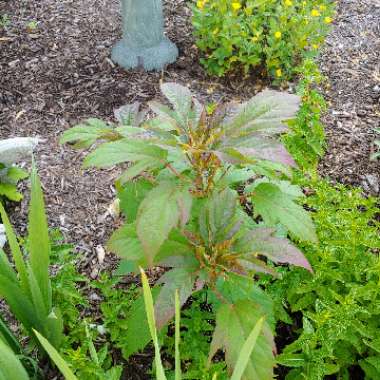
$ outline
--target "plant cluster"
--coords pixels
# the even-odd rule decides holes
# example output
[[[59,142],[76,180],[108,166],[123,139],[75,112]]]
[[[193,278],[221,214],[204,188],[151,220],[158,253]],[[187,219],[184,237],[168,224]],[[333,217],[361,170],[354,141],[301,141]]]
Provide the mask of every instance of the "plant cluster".
[[[296,73],[295,69],[305,57],[315,56],[324,40],[332,20],[334,9],[334,2],[329,0],[268,0],[264,1],[244,0],[199,0],[193,8],[193,24],[196,43],[203,55],[201,62],[209,73],[222,76],[235,69],[242,69],[246,74],[253,68],[259,69],[276,80],[289,79]]]
[[[378,332],[380,328],[379,253],[380,241],[378,216],[380,211],[375,198],[364,198],[359,189],[349,189],[341,185],[334,187],[323,181],[308,183],[303,178],[302,182],[313,190],[314,194],[308,197],[306,202],[309,207],[315,210],[314,217],[320,244],[301,244],[314,269],[314,276],[295,268],[284,271],[282,279],[269,285],[268,290],[279,306],[276,310],[281,310],[284,304],[287,313],[278,313],[278,318],[290,324],[296,339],[286,347],[278,359],[279,363],[292,368],[286,379],[300,379],[321,380],[330,375],[335,375],[340,379],[348,379],[356,373],[357,378],[376,379],[380,378],[380,354]]]
[[[85,158],[85,166],[105,167],[127,162],[132,164],[117,181],[121,207],[126,215],[126,224],[114,233],[107,246],[124,259],[125,267],[136,272],[141,267],[161,266],[169,269],[158,281],[155,310],[159,330],[173,318],[175,309],[172,296],[177,288],[183,306],[191,295],[206,287],[213,293],[212,302],[216,315],[216,326],[209,353],[210,361],[221,347],[226,351],[226,361],[231,373],[237,361],[239,347],[243,345],[253,327],[262,316],[266,316],[264,327],[245,373],[245,378],[270,378],[273,368],[273,332],[274,322],[271,301],[252,279],[252,274],[269,273],[277,275],[272,263],[289,263],[312,270],[301,252],[284,237],[287,231],[298,239],[317,241],[310,215],[295,201],[303,195],[301,190],[284,179],[294,162],[276,136],[287,129],[283,121],[292,118],[298,110],[299,98],[294,95],[272,91],[265,91],[243,104],[221,105],[210,115],[185,87],[170,83],[161,85],[162,91],[174,108],[153,102],[149,104],[157,116],[147,121],[138,104],[124,107],[117,114],[122,125],[116,127],[93,119],[66,132],[61,142],[76,142],[78,146],[90,146],[99,140],[101,144]],[[148,328],[144,333],[141,323],[145,314],[139,299],[132,307],[126,339],[130,341],[129,354],[144,347],[150,340]],[[138,340],[133,327],[137,321],[140,327]],[[249,216],[245,209],[253,204],[254,215]],[[283,224],[282,235],[277,232],[277,224]],[[241,192],[237,186],[249,182]]]

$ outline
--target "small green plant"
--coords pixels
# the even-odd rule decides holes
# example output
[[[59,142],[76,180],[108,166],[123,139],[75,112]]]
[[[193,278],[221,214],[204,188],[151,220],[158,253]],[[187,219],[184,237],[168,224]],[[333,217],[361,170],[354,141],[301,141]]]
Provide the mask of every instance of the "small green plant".
[[[10,24],[10,20],[8,15],[6,14],[2,15],[0,15],[0,29],[4,28]]]
[[[317,64],[311,59],[306,59],[299,71],[301,79],[297,87],[297,92],[302,100],[301,106],[296,118],[289,122],[290,132],[283,136],[283,140],[288,150],[292,155],[301,170],[315,172],[319,159],[323,156],[325,148],[325,138],[324,127],[321,121],[322,114],[326,109],[326,102],[316,88],[317,85],[321,85],[324,79],[320,73]]]
[[[314,56],[318,53],[319,47],[323,42],[332,20],[334,2],[329,0],[268,0],[264,1],[244,0],[199,0],[193,8],[193,23],[197,46],[203,54],[201,61],[209,73],[221,76],[237,68],[242,68],[246,74],[251,68],[263,69],[271,77],[277,80],[288,79],[296,73],[294,69],[305,56]]]
[[[376,159],[379,157],[380,157],[380,140],[375,140],[374,144],[378,147],[379,151],[372,154],[371,159],[375,160]],[[374,132],[380,133],[380,128],[378,128],[374,130],[376,131]]]
[[[380,244],[377,198],[364,198],[359,189],[350,189],[341,185],[334,187],[324,181],[309,182],[302,178],[302,183],[315,193],[307,198],[307,206],[315,210],[314,219],[321,244],[302,244],[303,248],[312,264],[315,272],[314,277],[295,268],[284,271],[283,279],[271,284],[269,289],[278,306],[275,310],[281,310],[284,305],[290,314],[278,313],[277,317],[290,324],[296,338],[294,342],[287,346],[278,358],[280,364],[293,368],[285,379],[295,379],[322,380],[331,375],[335,375],[340,379],[350,379],[350,374],[364,372],[366,379],[373,380],[380,378],[380,354],[378,332],[380,328],[379,248]],[[297,319],[292,323],[292,317],[298,315]]]
[[[39,22],[35,20],[32,20],[27,23],[27,28],[28,32],[35,32],[38,28],[38,26]]]
[[[155,306],[157,327],[161,330],[174,316],[173,291],[178,288],[181,306],[195,292],[207,286],[214,296],[212,301],[216,316],[216,327],[210,348],[209,359],[221,348],[226,351],[226,361],[231,374],[237,362],[240,348],[253,328],[264,314],[267,318],[243,378],[267,379],[271,376],[273,367],[273,317],[271,301],[252,279],[252,274],[267,273],[277,274],[271,263],[289,263],[312,270],[302,253],[276,231],[277,224],[282,224],[289,233],[299,239],[317,241],[311,217],[295,200],[303,195],[301,190],[280,177],[290,173],[287,165],[294,166],[294,162],[276,136],[287,129],[283,121],[294,116],[298,109],[299,98],[294,95],[272,91],[263,92],[246,103],[221,105],[210,114],[191,94],[187,88],[169,83],[161,86],[162,91],[172,104],[173,109],[155,102],[149,104],[158,117],[147,120],[137,104],[124,107],[116,113],[122,125],[115,127],[95,119],[71,129],[63,135],[61,142],[76,142],[77,146],[89,147],[99,140],[104,142],[85,158],[85,166],[106,167],[128,161],[132,163],[117,181],[121,206],[127,218],[127,223],[114,233],[108,247],[123,258],[129,271],[138,271],[138,267],[162,266],[170,269],[161,277],[153,291],[157,291]],[[126,336],[130,343],[124,351],[130,354],[144,347],[150,340],[149,328],[143,328],[144,310],[140,297],[133,305]],[[243,210],[249,203],[253,203],[255,219],[264,221],[259,224]],[[243,192],[237,192],[238,185],[250,180]],[[138,332],[131,328],[138,324]]]
[[[0,380],[7,380],[11,379],[24,380],[30,380],[29,376],[19,359],[16,355],[6,343],[0,338]]]
[[[5,228],[10,250],[13,258],[15,269],[2,249],[0,249],[0,296],[4,298],[16,318],[24,327],[31,337],[34,337],[33,329],[38,329],[51,341],[54,346],[59,347],[62,339],[62,322],[59,311],[54,306],[49,275],[49,261],[51,249],[40,181],[35,168],[33,168],[31,178],[31,199],[29,212],[27,249],[28,257],[25,259],[3,206],[0,202],[0,215]]]

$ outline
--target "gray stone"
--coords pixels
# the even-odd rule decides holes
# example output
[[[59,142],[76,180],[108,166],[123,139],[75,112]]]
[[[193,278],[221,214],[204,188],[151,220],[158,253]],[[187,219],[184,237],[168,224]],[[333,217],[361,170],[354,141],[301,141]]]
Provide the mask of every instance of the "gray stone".
[[[121,66],[126,69],[141,67],[148,71],[153,70],[161,70],[168,64],[175,62],[178,56],[178,49],[164,34],[164,22],[162,6],[162,0],[122,0],[123,32],[123,38],[114,47],[112,53],[112,60]]]

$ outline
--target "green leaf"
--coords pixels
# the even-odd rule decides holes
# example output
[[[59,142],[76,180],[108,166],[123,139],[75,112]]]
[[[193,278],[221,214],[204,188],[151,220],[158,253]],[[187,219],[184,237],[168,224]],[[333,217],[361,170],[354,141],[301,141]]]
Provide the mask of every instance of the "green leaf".
[[[9,167],[6,174],[9,179],[15,183],[19,181],[28,177],[28,172],[16,166],[11,166],[13,167]]]
[[[193,268],[176,268],[167,272],[161,277],[157,283],[157,285],[164,284],[161,288],[155,303],[155,314],[157,323],[157,327],[159,330],[169,322],[175,316],[175,299],[174,295],[176,290],[178,290],[180,299],[180,306],[184,305],[193,292],[194,284],[196,279],[196,275],[192,269]]]
[[[29,380],[29,377],[25,369],[22,365],[20,361],[10,348],[0,339],[0,380],[12,380],[10,379],[19,380]]]
[[[155,257],[164,241],[166,240],[170,232],[179,222],[180,214],[177,200],[179,195],[179,191],[175,182],[162,182],[157,187],[150,191],[140,205],[137,218],[137,234],[143,246],[149,265],[152,265]]]
[[[175,83],[165,83],[161,85],[161,91],[167,98],[173,106],[175,113],[176,120],[180,124],[182,128],[186,130],[187,127],[192,105],[192,94],[188,88]]]
[[[50,344],[48,340],[41,335],[38,331],[34,330],[34,333],[41,344],[51,359],[56,365],[66,380],[78,380],[66,362],[60,355],[56,349]]]
[[[120,200],[120,208],[124,214],[127,218],[128,223],[132,223],[136,219],[138,208],[140,204],[147,194],[153,187],[152,183],[143,178],[139,178],[138,180],[124,184],[122,188],[118,192],[118,196]]]
[[[18,243],[17,238],[8,217],[2,204],[0,202],[0,215],[2,219],[2,223],[4,224],[7,237],[8,241],[11,251],[14,262],[20,278],[20,283],[21,287],[26,295],[30,295],[29,284],[28,276],[26,267],[20,247]],[[10,279],[14,278],[13,275],[6,276]],[[2,260],[5,264],[5,261],[8,262],[3,255],[4,260]],[[5,275],[3,270],[0,270],[1,274]],[[3,266],[0,268],[6,268]],[[10,274],[10,271],[7,272]]]
[[[240,352],[237,363],[236,363],[234,371],[232,375],[231,380],[240,380],[243,376],[245,370],[248,364],[253,350],[256,344],[258,338],[261,333],[265,319],[262,317],[258,321],[250,334],[244,344]]]
[[[33,167],[31,175],[31,198],[29,210],[28,224],[29,240],[29,258],[30,266],[41,293],[45,307],[46,313],[47,314],[51,311],[52,305],[51,286],[49,276],[49,263],[51,251],[47,220],[46,217],[41,184],[35,167]]]
[[[225,349],[225,354],[226,362],[230,372],[234,370],[239,359],[240,351],[249,337],[252,331],[263,316],[263,311],[259,305],[249,300],[245,300],[232,304],[222,304],[217,311],[216,318],[216,327],[211,344],[209,357],[210,361],[219,349]],[[273,352],[274,344],[272,332],[268,324],[264,323],[262,332],[257,339],[256,344],[248,361],[242,380],[266,380],[273,379],[273,369],[274,363]]]
[[[166,380],[166,378],[162,364],[159,345],[156,326],[154,308],[153,301],[153,297],[150,289],[148,280],[144,271],[141,268],[141,273],[145,306],[150,333],[154,344],[155,350],[155,354],[156,374],[157,380]]]
[[[23,350],[23,349],[17,338],[9,328],[5,322],[0,315],[0,341],[2,340],[12,349],[14,353],[18,354],[22,354]]]
[[[163,163],[155,161],[154,161],[153,162],[151,158],[147,159],[141,160],[131,166],[126,170],[124,172],[117,180],[120,185],[124,185],[127,182],[140,175],[142,172],[154,169],[163,166]]]
[[[86,157],[84,161],[84,167],[94,166],[99,168],[104,167],[109,167],[121,163],[130,161],[134,162],[142,160],[155,160],[161,163],[165,163],[167,156],[167,151],[159,147],[142,140],[134,139],[122,139],[117,141],[105,143],[101,145]]]
[[[293,201],[293,196],[282,192],[278,186],[270,183],[261,183],[254,189],[254,193],[251,197],[256,215],[261,215],[265,222],[270,225],[274,225],[277,223],[281,223],[291,232],[297,237],[301,239],[313,242],[317,242],[317,238],[314,226],[310,215],[300,206]]]
[[[227,188],[219,192],[214,192],[211,197],[205,204],[200,211],[199,220],[199,227],[201,236],[205,243],[210,244],[214,244],[224,240],[228,231],[237,224],[235,218],[237,207],[237,193],[229,188]]]
[[[99,139],[106,135],[114,133],[114,130],[101,120],[94,118],[92,118],[87,120],[84,124],[80,124],[64,132],[60,140],[60,144],[71,142],[77,142],[76,147],[85,148],[90,146],[96,142]]]
[[[126,224],[114,232],[111,237],[107,244],[108,249],[116,254],[120,257],[129,261],[137,261],[141,263],[144,259],[144,251],[141,243],[137,235],[136,230],[136,226],[133,224]]]
[[[10,200],[13,201],[17,202],[21,201],[23,197],[22,194],[17,191],[17,186],[13,184],[9,183],[0,183],[0,195],[4,196]]]

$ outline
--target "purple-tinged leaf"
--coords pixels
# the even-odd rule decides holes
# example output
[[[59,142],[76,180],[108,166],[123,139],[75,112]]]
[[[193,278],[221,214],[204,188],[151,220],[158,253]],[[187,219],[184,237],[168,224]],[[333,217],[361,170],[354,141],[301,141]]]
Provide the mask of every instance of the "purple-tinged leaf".
[[[190,268],[178,268],[165,273],[156,284],[164,284],[161,289],[157,297],[155,305],[155,312],[157,327],[158,331],[169,322],[174,317],[175,311],[175,291],[178,290],[180,304],[181,308],[186,302],[193,292],[196,275]]]
[[[294,160],[283,145],[272,141],[272,146],[252,148],[247,148],[243,147],[241,148],[237,148],[237,151],[241,153],[244,156],[250,158],[256,158],[276,162],[293,167],[297,167],[297,166]]]
[[[234,247],[236,251],[243,255],[245,260],[250,260],[251,257],[255,258],[258,255],[264,255],[272,261],[278,263],[286,263],[302,267],[312,272],[312,269],[308,261],[304,255],[300,250],[290,243],[289,239],[274,237],[275,230],[271,228],[258,228],[251,231],[242,237],[236,242]]]
[[[219,349],[225,350],[225,357],[230,375],[232,373],[238,360],[241,348],[244,344],[250,333],[256,324],[265,314],[260,305],[249,300],[242,300],[232,304],[222,304],[217,311],[216,320],[216,326],[211,344],[209,358],[210,361]],[[272,332],[267,322],[265,322],[261,333],[251,355],[243,376],[241,380],[268,380],[273,379],[273,375],[274,359],[273,355],[274,347],[274,341]]]

